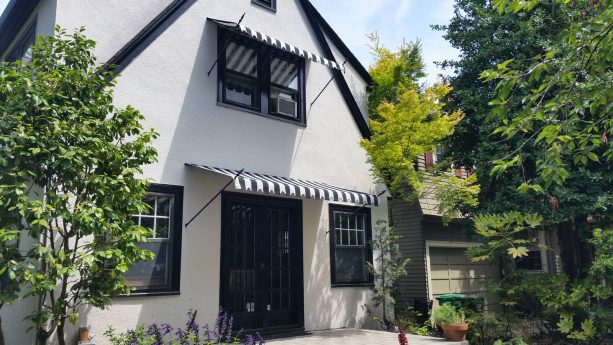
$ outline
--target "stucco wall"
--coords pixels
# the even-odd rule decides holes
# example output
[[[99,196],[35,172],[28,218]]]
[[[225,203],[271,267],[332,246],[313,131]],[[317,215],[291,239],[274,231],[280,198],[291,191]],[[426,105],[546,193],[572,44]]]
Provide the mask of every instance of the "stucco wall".
[[[189,218],[227,182],[228,178],[186,167],[185,162],[199,163],[324,182],[342,187],[375,193],[380,190],[371,177],[365,153],[359,146],[360,133],[335,83],[331,84],[312,107],[308,106],[330,77],[330,72],[321,64],[306,62],[306,100],[308,117],[306,128],[217,104],[217,77],[215,69],[210,76],[205,75],[217,56],[217,26],[206,17],[236,21],[246,10],[245,25],[307,50],[320,53],[319,46],[296,0],[278,0],[277,12],[273,13],[245,1],[202,1],[197,2],[171,26],[123,71],[116,90],[116,103],[121,106],[130,104],[141,110],[146,118],[144,126],[154,128],[161,134],[155,145],[159,154],[159,162],[144,169],[144,176],[155,182],[185,186],[183,221]],[[182,249],[181,294],[177,296],[117,298],[108,310],[85,309],[77,326],[90,325],[96,344],[105,344],[103,333],[109,324],[121,330],[146,322],[169,322],[181,326],[188,308],[200,309],[201,321],[213,322],[219,304],[220,236],[221,203],[218,198],[183,232]],[[320,200],[303,200],[305,326],[306,330],[360,326],[366,320],[362,306],[370,297],[369,288],[330,288],[328,228],[328,203]],[[98,41],[97,53],[101,62],[114,54],[117,47],[134,33],[157,11],[150,8],[162,5],[162,1],[130,3],[123,14],[116,3],[108,9],[93,0],[83,1],[68,1],[60,7],[59,24],[66,27],[86,25],[88,35]],[[378,219],[387,219],[387,207],[383,199],[383,204],[372,209],[373,226]],[[90,20],[93,12],[104,18],[116,14],[122,25],[117,29],[105,18]]]

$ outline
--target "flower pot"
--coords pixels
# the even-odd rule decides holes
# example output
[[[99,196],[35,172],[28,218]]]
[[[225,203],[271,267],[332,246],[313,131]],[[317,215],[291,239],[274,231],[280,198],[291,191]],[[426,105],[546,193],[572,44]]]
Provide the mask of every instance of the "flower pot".
[[[462,324],[447,324],[441,325],[446,340],[451,341],[465,341],[467,331],[469,326],[467,322]]]

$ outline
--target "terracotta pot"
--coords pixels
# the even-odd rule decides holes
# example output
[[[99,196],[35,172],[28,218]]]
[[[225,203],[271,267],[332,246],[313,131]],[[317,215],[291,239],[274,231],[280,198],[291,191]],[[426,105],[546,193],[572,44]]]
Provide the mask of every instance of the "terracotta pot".
[[[449,324],[441,325],[441,327],[445,336],[446,340],[451,341],[465,341],[467,331],[469,326],[467,322],[462,324]]]

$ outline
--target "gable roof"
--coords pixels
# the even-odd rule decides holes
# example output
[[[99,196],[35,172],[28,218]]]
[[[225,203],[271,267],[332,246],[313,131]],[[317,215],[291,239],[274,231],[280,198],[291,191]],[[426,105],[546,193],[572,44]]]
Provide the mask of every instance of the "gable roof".
[[[105,65],[109,67],[114,66],[114,72],[119,73],[126,67],[189,8],[197,0],[174,0],[109,59]],[[326,59],[336,61],[324,33],[328,36],[335,46],[347,59],[361,77],[369,84],[372,80],[367,71],[361,64],[312,4],[307,0],[298,0],[305,14]],[[15,37],[40,0],[12,0],[0,20],[0,52],[4,52]],[[371,133],[367,123],[341,71],[332,68],[331,72],[363,138],[369,138]]]

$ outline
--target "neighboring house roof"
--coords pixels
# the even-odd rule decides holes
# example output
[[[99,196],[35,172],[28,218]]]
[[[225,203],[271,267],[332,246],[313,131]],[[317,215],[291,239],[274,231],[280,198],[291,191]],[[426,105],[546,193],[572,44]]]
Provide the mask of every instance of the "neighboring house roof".
[[[7,5],[0,19],[0,56],[4,55],[4,54],[11,44],[15,39],[19,32],[38,4],[41,0],[12,0]]]
[[[116,65],[114,72],[119,73],[158,37],[197,0],[174,0],[159,14],[107,61],[107,65]],[[347,59],[361,77],[368,83],[373,82],[369,74],[311,3],[307,0],[298,0],[314,32],[316,38],[326,59],[335,61],[332,51],[324,35],[324,31],[336,47]],[[12,0],[0,21],[0,52],[4,52],[40,0]],[[363,138],[369,138],[371,133],[366,120],[362,114],[342,72],[332,68],[331,72]]]

